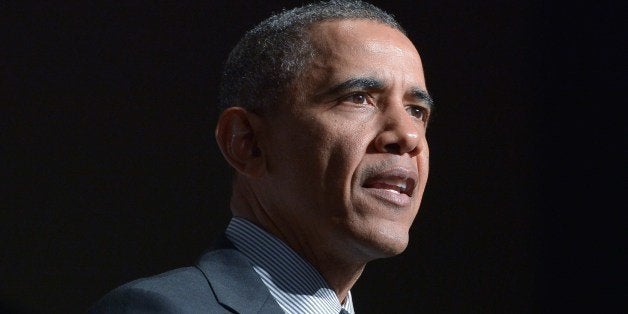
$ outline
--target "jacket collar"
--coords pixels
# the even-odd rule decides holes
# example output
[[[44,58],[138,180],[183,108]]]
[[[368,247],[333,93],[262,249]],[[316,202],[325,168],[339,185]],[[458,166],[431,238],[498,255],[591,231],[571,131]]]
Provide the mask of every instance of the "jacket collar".
[[[271,295],[267,288],[263,283],[245,256],[240,253],[223,234],[214,244],[213,248],[202,255],[197,263],[197,267],[203,272],[209,283],[219,303],[233,310],[237,313],[282,313],[283,311]]]

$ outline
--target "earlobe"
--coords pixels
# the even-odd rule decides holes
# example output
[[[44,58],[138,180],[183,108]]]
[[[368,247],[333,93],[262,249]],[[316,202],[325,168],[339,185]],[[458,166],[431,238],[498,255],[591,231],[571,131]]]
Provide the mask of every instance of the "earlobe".
[[[259,146],[259,141],[260,129],[258,116],[240,107],[232,107],[227,109],[220,115],[215,132],[216,141],[224,157],[238,172],[247,176],[256,177],[260,177],[265,172],[265,161],[263,151]]]

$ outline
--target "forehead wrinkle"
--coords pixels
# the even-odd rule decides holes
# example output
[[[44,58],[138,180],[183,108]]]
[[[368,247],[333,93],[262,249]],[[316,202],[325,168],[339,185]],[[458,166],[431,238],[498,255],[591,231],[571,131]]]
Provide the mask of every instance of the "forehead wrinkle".
[[[403,56],[404,54],[408,54],[408,52],[394,44],[392,41],[386,40],[370,40],[365,42],[364,46],[366,51],[370,53],[379,54],[393,55],[398,56]]]

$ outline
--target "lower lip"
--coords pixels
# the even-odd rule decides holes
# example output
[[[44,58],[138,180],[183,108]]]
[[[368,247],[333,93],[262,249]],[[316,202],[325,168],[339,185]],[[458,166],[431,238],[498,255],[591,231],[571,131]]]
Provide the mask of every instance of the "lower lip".
[[[376,198],[400,207],[405,207],[411,204],[411,199],[408,195],[398,192],[394,190],[374,188],[366,188],[365,190]]]

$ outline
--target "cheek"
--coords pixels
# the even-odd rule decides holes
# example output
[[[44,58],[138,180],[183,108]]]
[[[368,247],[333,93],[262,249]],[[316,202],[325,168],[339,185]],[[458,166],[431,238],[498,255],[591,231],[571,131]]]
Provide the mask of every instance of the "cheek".
[[[354,179],[356,170],[364,157],[369,142],[368,137],[362,132],[356,131],[356,128],[351,124],[339,122],[333,125],[327,123],[326,127],[319,130],[322,136],[317,157],[320,167],[319,169],[324,177],[322,179],[322,186],[324,197],[328,206],[336,206],[340,202],[347,204],[350,203],[351,189]]]
[[[429,149],[427,145],[427,141],[424,140],[422,144],[424,148],[419,154],[416,158],[417,167],[419,178],[419,184],[418,188],[422,195],[426,185],[428,179],[429,173]]]
[[[289,125],[287,123],[283,124],[282,130],[294,130],[289,132],[277,132],[271,148],[275,153],[272,157],[275,171],[284,172],[290,172],[284,174],[312,188],[319,186],[326,193],[335,194],[349,187],[355,170],[365,154],[370,141],[368,132],[371,128],[366,123],[324,113],[306,115]],[[282,165],[291,169],[281,169]]]
[[[356,127],[348,123],[342,123],[328,130],[327,135],[327,151],[329,152],[328,161],[329,161],[328,168],[340,174],[344,174],[348,171],[353,172],[365,155],[370,141],[368,134],[366,134],[364,126]]]
[[[429,164],[430,152],[428,144],[426,138],[423,138],[423,140],[421,146],[425,148],[419,153],[418,160],[418,168],[419,172],[424,172],[426,177],[429,171]]]

